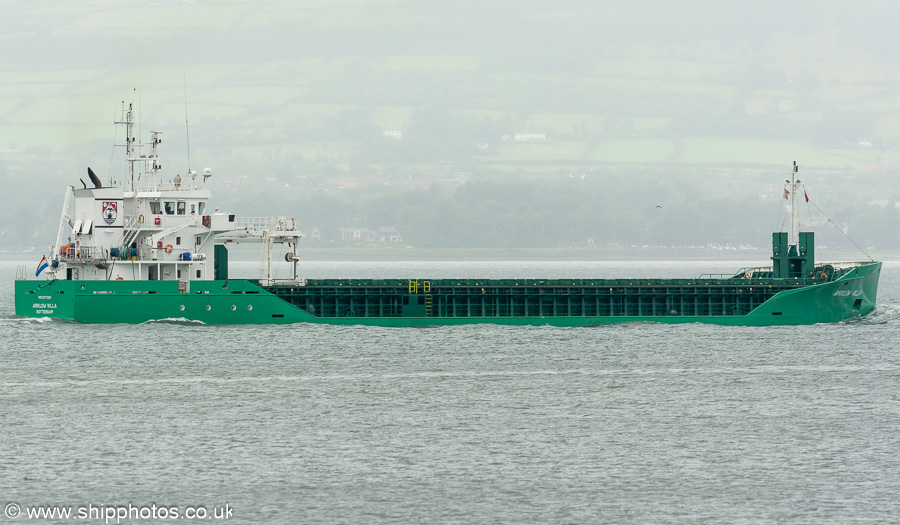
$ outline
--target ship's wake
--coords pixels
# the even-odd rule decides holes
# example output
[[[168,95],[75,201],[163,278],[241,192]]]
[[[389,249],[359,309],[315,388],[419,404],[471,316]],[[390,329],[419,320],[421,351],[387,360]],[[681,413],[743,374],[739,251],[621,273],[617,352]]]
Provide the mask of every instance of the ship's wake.
[[[13,324],[17,323],[26,324],[37,324],[53,322],[58,322],[62,320],[48,317],[26,317],[10,316],[8,317],[0,317],[0,323],[6,323]]]
[[[199,320],[194,320],[182,317],[178,318],[170,318],[152,319],[144,322],[143,324],[160,323],[165,324],[188,325],[203,325],[207,324]]]
[[[876,304],[875,309],[867,315],[847,320],[846,323],[863,324],[890,324],[900,322],[900,304]]]

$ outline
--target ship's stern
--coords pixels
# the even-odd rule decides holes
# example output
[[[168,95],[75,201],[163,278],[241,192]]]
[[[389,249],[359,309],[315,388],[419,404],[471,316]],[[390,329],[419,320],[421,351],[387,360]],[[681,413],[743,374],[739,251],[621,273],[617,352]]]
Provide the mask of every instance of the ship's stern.
[[[37,318],[74,319],[74,309],[75,291],[72,287],[76,281],[52,279],[54,280],[15,280],[15,314],[19,316]]]

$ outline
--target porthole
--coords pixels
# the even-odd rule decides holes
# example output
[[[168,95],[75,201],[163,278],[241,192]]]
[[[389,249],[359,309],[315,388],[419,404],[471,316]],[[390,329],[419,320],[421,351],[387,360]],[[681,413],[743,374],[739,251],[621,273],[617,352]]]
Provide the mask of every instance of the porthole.
[[[232,305],[231,308],[232,311],[236,311],[237,308],[236,305]]]
[[[211,311],[211,305],[206,305],[206,309],[207,311]]]
[[[180,311],[184,311],[185,310],[185,306],[184,305],[180,305],[179,307]]]
[[[248,311],[252,311],[253,307],[252,305],[247,305],[247,307]]]

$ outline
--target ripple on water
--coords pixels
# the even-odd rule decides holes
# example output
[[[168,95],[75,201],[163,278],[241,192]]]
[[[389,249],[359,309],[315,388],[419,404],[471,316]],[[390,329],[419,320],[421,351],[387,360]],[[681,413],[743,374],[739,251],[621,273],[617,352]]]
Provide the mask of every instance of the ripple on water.
[[[230,504],[240,522],[665,522],[892,521],[899,515],[900,421],[896,414],[900,377],[898,293],[892,279],[883,278],[881,303],[871,315],[844,323],[795,327],[730,327],[641,323],[580,328],[473,326],[402,329],[308,325],[208,326],[173,318],[136,325],[87,325],[43,319],[0,318],[0,410],[4,423],[1,493],[20,504]]]

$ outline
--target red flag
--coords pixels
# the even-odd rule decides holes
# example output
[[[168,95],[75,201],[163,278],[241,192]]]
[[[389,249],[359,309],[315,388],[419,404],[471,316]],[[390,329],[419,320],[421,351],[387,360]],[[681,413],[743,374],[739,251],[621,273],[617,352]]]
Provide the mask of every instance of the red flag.
[[[809,202],[809,198],[805,190],[804,189],[804,194],[806,202]]]
[[[785,189],[784,191],[783,198],[785,200],[787,200],[790,194],[789,190]]]

